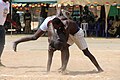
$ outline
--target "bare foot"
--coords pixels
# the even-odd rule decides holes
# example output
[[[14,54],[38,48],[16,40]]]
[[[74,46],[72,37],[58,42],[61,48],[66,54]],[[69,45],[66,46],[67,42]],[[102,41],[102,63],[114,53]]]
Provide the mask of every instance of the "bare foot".
[[[15,42],[13,42],[13,49],[16,53],[17,49],[17,43]]]
[[[58,71],[60,73],[63,75],[67,75],[69,72],[66,70],[63,71],[62,68],[59,68]]]
[[[103,72],[104,70],[103,69],[99,69],[98,72]]]
[[[62,67],[58,69],[58,72],[61,73],[63,72]]]
[[[66,75],[70,73],[66,70],[64,71],[59,72],[63,75]]]
[[[61,72],[62,70],[61,66],[58,70],[58,72]]]
[[[5,67],[5,65],[3,65],[0,61],[0,67],[3,66],[1,67]]]

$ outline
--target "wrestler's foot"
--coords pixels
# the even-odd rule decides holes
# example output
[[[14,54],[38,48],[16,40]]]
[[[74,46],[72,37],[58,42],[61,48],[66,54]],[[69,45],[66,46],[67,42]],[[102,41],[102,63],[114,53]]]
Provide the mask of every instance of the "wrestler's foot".
[[[59,73],[61,73],[63,75],[67,75],[69,72],[66,70],[63,71],[64,70],[59,71]]]
[[[59,73],[62,69],[62,68],[61,66],[58,70]]]
[[[104,70],[100,68],[99,70],[98,68],[98,72],[103,72]]]
[[[16,53],[17,49],[17,43],[15,42],[13,42],[13,49]]]
[[[62,75],[66,75],[70,72],[67,70],[63,70],[62,67],[58,69],[58,72],[62,74]]]
[[[0,67],[3,66],[1,67],[5,67],[5,65],[3,65],[0,61]]]

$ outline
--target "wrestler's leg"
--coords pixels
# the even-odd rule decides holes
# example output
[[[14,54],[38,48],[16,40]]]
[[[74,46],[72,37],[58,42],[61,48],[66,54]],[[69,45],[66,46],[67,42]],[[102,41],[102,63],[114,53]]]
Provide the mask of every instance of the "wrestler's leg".
[[[49,49],[48,52],[48,59],[47,68],[47,72],[51,71],[50,70],[51,65],[52,63],[52,59],[54,51],[55,50]]]
[[[61,51],[61,62],[62,64],[60,70],[59,68],[59,72],[60,72],[64,73],[66,69],[68,63],[69,57],[69,49],[70,48],[66,47],[62,50]]]
[[[82,50],[85,56],[87,56],[92,62],[96,67],[100,73],[101,72],[103,71],[101,67],[99,65],[97,61],[93,55],[92,55],[88,49],[87,47],[85,50]]]

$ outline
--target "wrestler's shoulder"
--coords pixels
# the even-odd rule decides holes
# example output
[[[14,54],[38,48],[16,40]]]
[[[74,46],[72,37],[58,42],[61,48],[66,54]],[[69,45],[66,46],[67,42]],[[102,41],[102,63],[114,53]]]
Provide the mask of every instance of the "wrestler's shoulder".
[[[54,19],[56,16],[54,14],[53,16],[49,16],[46,18],[50,19]]]

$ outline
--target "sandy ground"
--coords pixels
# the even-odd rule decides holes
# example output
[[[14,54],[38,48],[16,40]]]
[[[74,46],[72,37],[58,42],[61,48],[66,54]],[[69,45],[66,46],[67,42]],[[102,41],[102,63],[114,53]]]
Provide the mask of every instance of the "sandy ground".
[[[97,71],[95,67],[90,61],[87,57],[84,56],[84,55],[78,48],[75,44],[70,47],[70,57],[67,69],[70,72],[66,75],[63,75],[57,72],[57,70],[60,66],[61,62],[60,61],[60,52],[58,51],[56,51],[54,55],[53,62],[50,73],[46,73],[47,57],[47,52],[48,46],[47,37],[42,37],[37,40],[38,41],[33,41],[22,43],[18,45],[18,52],[14,52],[12,49],[12,42],[17,39],[28,35],[12,35],[14,36],[7,35],[6,38],[6,43],[4,51],[2,57],[2,61],[5,66],[6,64],[6,67],[0,67],[0,80],[120,80],[120,39],[115,39],[97,38],[85,38],[88,44],[89,48],[92,53],[96,58],[99,63],[104,70],[105,71],[101,73],[97,73]]]

